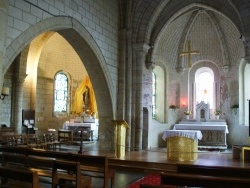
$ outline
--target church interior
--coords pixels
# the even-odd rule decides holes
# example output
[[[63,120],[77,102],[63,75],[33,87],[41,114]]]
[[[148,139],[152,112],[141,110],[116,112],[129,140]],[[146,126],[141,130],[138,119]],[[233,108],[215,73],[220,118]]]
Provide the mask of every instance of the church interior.
[[[153,170],[149,167],[148,171],[160,172],[162,168],[157,163],[167,162],[172,159],[176,165],[180,160],[197,165],[203,165],[206,157],[207,165],[216,166],[223,161],[225,166],[249,167],[250,157],[250,91],[249,87],[250,71],[250,0],[153,0],[105,0],[101,1],[89,0],[0,0],[0,89],[1,93],[0,108],[0,139],[2,147],[17,147],[25,144],[37,149],[58,150],[57,146],[72,148],[80,154],[86,153],[96,155],[105,151],[108,156],[113,156],[117,159],[144,160],[157,166],[158,170]],[[115,160],[110,160],[110,166],[128,170],[131,166],[124,167]],[[226,157],[219,157],[218,162],[209,160],[218,153],[226,152]],[[146,171],[137,166],[133,167],[142,173]],[[170,163],[166,168],[177,170]]]

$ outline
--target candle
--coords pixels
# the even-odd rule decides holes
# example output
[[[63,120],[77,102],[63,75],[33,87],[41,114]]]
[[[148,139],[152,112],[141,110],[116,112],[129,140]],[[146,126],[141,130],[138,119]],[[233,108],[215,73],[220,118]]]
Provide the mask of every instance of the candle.
[[[2,93],[0,94],[7,96],[9,95],[9,88],[7,87],[3,87],[2,89]]]

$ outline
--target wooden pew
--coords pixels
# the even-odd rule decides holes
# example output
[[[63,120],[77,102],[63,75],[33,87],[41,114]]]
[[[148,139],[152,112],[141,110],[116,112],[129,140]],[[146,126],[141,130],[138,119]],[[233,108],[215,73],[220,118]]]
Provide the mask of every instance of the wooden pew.
[[[83,175],[97,178],[101,178],[104,179],[104,187],[107,188],[109,179],[111,179],[111,187],[114,187],[115,177],[115,172],[113,169],[109,169],[108,162],[108,157],[106,156],[99,156],[87,155],[68,153],[64,152],[54,151],[39,149],[26,148],[12,147],[8,147],[4,148],[1,148],[0,150],[3,152],[16,153],[23,154],[27,156],[36,156],[49,158],[73,161],[79,161],[81,165],[82,172]]]
[[[24,170],[25,169],[16,169],[10,168],[0,167],[0,175],[2,178],[1,184],[5,187],[4,183],[8,184],[8,179],[13,179],[18,180],[22,182],[26,182],[30,183],[32,188],[39,188],[38,177],[37,172],[32,171],[28,169]],[[25,184],[25,186],[26,188],[29,186]],[[22,187],[20,185],[20,183],[18,187]]]
[[[58,181],[54,180],[53,181],[53,175],[57,180],[60,179],[65,179],[73,181],[74,180],[74,176],[67,173],[70,172],[76,172],[76,168],[77,170],[79,164],[79,170],[81,170],[80,167],[80,163],[78,162],[74,162],[63,160],[57,160],[49,158],[31,156],[27,156],[15,154],[4,153],[3,155],[2,153],[2,166],[10,168],[27,169],[31,170],[37,173],[38,176],[40,181],[46,183],[51,183],[54,181],[54,184],[59,183]],[[90,188],[91,186],[91,179],[90,177],[82,176],[80,172],[79,174],[78,172],[74,174],[76,174],[80,177],[81,185],[85,185],[82,187]],[[51,180],[49,181],[45,181],[44,177],[48,178]],[[60,169],[60,173],[57,172],[57,169]],[[64,170],[66,171],[61,171]]]
[[[194,174],[178,173],[167,173],[165,172],[161,174],[161,185],[171,185],[182,186],[199,187],[212,188],[216,187],[225,188],[236,188],[240,187],[241,188],[245,188],[250,187],[250,179],[246,178],[233,177],[217,176],[212,176]]]
[[[177,167],[177,173],[194,174],[212,176],[219,176],[230,177],[249,178],[250,180],[250,168],[231,167],[218,166],[214,166],[196,165],[182,164],[178,164]]]
[[[7,153],[3,153],[2,156],[2,166],[5,167],[11,168],[28,169],[34,171],[38,174],[39,178],[40,181],[46,183],[51,183],[51,180],[44,179],[44,177],[51,179],[52,175],[53,159],[50,159],[38,157],[31,157],[23,155],[13,154]]]
[[[52,182],[53,180],[52,186],[53,188],[59,186],[66,187],[85,188],[91,188],[91,179],[90,177],[86,177],[81,175],[80,162],[72,162],[59,160],[55,160],[54,163],[52,177]]]
[[[108,157],[106,156],[101,156],[85,155],[79,154],[69,153],[54,151],[45,150],[33,149],[29,149],[26,153],[30,156],[36,156],[47,157],[51,158],[58,159],[73,161],[79,161],[81,165],[82,174],[86,176],[88,176],[98,178],[102,178],[104,181],[104,187],[107,188],[109,179],[111,179],[111,187],[114,187],[115,177],[115,171],[111,169],[109,169],[108,164]]]
[[[89,155],[75,154],[71,154],[71,160],[74,161],[79,161],[81,165],[82,174],[86,176],[92,176],[90,177],[100,178],[104,179],[104,188],[107,188],[108,186],[108,180],[111,179],[111,187],[114,187],[115,177],[115,172],[113,169],[109,169],[108,166],[108,157],[106,156],[95,156]]]
[[[67,160],[72,160],[70,159],[71,153],[65,152],[53,151],[40,149],[36,149],[28,148],[30,149],[26,149],[27,153],[27,156],[38,156],[48,158],[58,159]]]

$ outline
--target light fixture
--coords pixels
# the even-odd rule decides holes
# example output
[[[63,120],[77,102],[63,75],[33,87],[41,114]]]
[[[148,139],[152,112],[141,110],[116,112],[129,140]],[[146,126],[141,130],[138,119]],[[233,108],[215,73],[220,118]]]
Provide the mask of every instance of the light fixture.
[[[2,90],[0,98],[2,100],[4,100],[5,96],[8,96],[9,94],[9,87],[3,87]]]

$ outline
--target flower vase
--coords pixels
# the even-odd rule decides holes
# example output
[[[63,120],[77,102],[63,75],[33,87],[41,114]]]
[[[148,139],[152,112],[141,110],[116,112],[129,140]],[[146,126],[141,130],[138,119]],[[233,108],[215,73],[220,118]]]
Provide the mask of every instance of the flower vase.
[[[189,115],[186,115],[186,119],[188,120],[189,119]]]
[[[216,120],[219,120],[219,115],[216,115]]]

